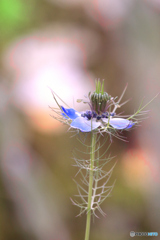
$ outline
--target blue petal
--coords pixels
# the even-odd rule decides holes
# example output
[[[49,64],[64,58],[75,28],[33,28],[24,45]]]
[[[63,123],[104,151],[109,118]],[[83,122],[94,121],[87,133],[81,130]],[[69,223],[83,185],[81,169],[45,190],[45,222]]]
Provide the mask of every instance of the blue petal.
[[[130,122],[126,129],[128,129],[132,127],[132,126],[136,124],[131,121]]]
[[[61,107],[61,108],[63,112],[61,113],[64,118],[68,119],[69,118],[73,120],[74,119],[75,119],[81,115],[80,113],[71,108],[67,109],[62,106]]]
[[[109,121],[109,123],[113,128],[118,129],[127,129],[132,127],[135,123],[134,123],[131,121],[126,119],[120,118],[111,118]],[[104,122],[108,123],[108,119],[105,118],[101,120],[105,121]]]
[[[101,124],[101,122],[96,122],[96,120],[88,120],[83,117],[78,117],[74,120],[73,120],[70,126],[77,129],[81,130],[83,132],[90,132],[95,129],[99,127]]]

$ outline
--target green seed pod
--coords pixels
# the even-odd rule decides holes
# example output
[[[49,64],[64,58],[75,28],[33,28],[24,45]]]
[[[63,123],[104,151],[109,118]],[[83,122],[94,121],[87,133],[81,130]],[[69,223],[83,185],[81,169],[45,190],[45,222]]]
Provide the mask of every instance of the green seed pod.
[[[101,93],[98,94],[99,99],[100,101],[102,96]]]

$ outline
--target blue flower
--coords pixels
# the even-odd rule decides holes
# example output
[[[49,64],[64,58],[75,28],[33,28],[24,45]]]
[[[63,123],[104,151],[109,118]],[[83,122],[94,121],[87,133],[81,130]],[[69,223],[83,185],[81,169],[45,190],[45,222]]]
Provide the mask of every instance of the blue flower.
[[[127,86],[126,86],[119,99],[117,101],[117,97],[112,97],[106,92],[104,92],[104,80],[102,83],[98,80],[96,83],[96,89],[93,93],[89,92],[85,99],[78,99],[77,102],[83,102],[84,104],[88,104],[90,110],[79,112],[72,108],[67,108],[60,106],[55,96],[57,96],[64,104],[64,102],[56,93],[52,92],[54,98],[59,108],[58,111],[56,107],[51,109],[57,114],[57,116],[53,115],[52,117],[59,121],[68,125],[72,128],[79,130],[82,132],[91,132],[91,131],[104,133],[103,132],[110,133],[115,136],[114,132],[118,130],[126,130],[132,128],[138,121],[132,122],[131,118],[132,119],[136,119],[134,117],[138,114],[140,110],[138,111],[127,119],[120,117],[119,118],[115,111],[129,101],[128,100],[120,104],[120,102],[126,90]]]
[[[110,128],[116,129],[119,130],[128,129],[132,127],[135,123],[130,120],[127,119],[114,117],[115,115],[115,113],[104,112],[101,114],[97,114],[96,111],[93,110],[84,112],[78,112],[72,108],[68,108],[68,109],[61,106],[61,114],[63,117],[64,118],[70,120],[70,126],[83,132],[90,132],[99,128],[103,129]]]

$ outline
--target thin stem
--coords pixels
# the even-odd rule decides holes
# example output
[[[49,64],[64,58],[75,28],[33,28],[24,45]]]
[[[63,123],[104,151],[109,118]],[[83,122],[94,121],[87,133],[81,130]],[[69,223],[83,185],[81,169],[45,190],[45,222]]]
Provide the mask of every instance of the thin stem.
[[[86,225],[85,240],[89,240],[90,230],[91,215],[92,203],[92,196],[93,182],[93,178],[94,162],[95,155],[96,139],[96,133],[95,135],[92,131],[91,148],[91,153],[90,162],[89,179],[89,183],[88,200],[87,217],[86,221]]]

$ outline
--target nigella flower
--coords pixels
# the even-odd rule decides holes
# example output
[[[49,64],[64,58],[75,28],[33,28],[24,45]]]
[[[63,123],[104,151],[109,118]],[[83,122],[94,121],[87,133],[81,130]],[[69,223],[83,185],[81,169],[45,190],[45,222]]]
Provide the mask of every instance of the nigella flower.
[[[79,112],[72,108],[67,108],[63,106],[59,105],[55,97],[56,93],[53,93],[53,96],[59,107],[59,112],[52,108],[52,110],[58,114],[60,118],[58,118],[54,116],[53,117],[62,122],[68,124],[71,128],[79,130],[82,132],[87,132],[96,131],[101,132],[106,131],[108,132],[114,130],[126,130],[132,127],[136,123],[131,120],[116,116],[116,110],[119,106],[120,107],[126,103],[127,101],[121,104],[120,103],[121,100],[125,92],[126,88],[124,90],[121,96],[117,102],[116,103],[116,98],[111,97],[108,93],[104,92],[104,80],[102,84],[99,80],[96,83],[96,88],[95,92],[91,93],[91,91],[88,95],[87,99],[83,100],[81,99],[76,101],[81,102],[82,102],[89,105],[89,110],[81,112]],[[110,110],[113,109],[112,111]]]
[[[103,112],[98,114],[97,112],[92,110],[88,110],[85,112],[78,112],[72,108],[67,109],[62,106],[61,105],[62,115],[65,119],[67,119],[71,120],[71,122],[70,126],[73,128],[78,129],[83,132],[92,132],[90,131],[100,128],[104,129],[103,128],[107,127],[107,125],[110,125],[112,128],[121,130],[124,129],[128,129],[132,127],[135,123],[134,123],[130,120],[127,119],[114,117],[115,115],[115,113],[110,113],[106,111]]]
[[[100,144],[100,140],[101,134],[97,137],[97,133],[103,134],[104,133],[110,134],[110,139],[112,142],[111,135],[115,136],[119,138],[118,131],[126,130],[132,128],[137,122],[137,116],[141,116],[147,112],[142,111],[153,99],[149,103],[142,107],[141,103],[138,110],[132,115],[127,118],[121,117],[121,115],[116,113],[117,108],[119,108],[127,102],[120,103],[123,96],[125,92],[126,88],[124,90],[122,94],[119,99],[110,96],[108,93],[104,92],[104,80],[102,84],[99,80],[96,83],[96,89],[93,93],[89,92],[89,93],[85,100],[81,99],[76,101],[81,102],[89,105],[88,110],[81,112],[79,112],[72,108],[66,107],[64,101],[59,98],[56,93],[53,93],[54,101],[55,99],[59,109],[53,108],[52,109],[57,116],[52,117],[70,126],[70,128],[75,129],[79,132],[86,132],[84,133],[93,132],[90,134],[86,134],[84,142],[79,139],[83,146],[87,148],[87,151],[79,151],[83,154],[86,154],[86,157],[80,158],[79,156],[77,157],[75,152],[73,152],[75,162],[78,169],[77,174],[81,174],[82,186],[77,182],[78,193],[80,193],[76,196],[82,200],[81,204],[78,199],[77,201],[71,199],[72,203],[80,208],[80,215],[85,212],[87,216],[86,223],[85,240],[89,240],[91,216],[93,214],[98,217],[95,211],[99,210],[99,212],[104,216],[106,215],[101,208],[101,205],[104,201],[110,194],[114,186],[114,184],[111,186],[106,186],[109,180],[115,165],[108,171],[103,170],[103,167],[112,159],[110,156],[106,159],[102,158],[106,153],[109,148],[110,144],[102,155],[101,155],[99,151],[103,145]],[[86,144],[85,142],[87,135],[88,135],[91,141],[90,145]],[[60,105],[55,97],[58,97],[64,104]],[[108,135],[105,138],[104,143],[107,143]],[[103,179],[108,178],[105,180]]]

